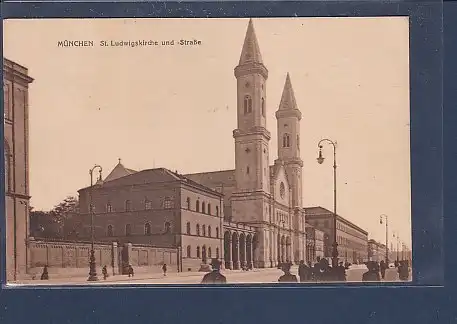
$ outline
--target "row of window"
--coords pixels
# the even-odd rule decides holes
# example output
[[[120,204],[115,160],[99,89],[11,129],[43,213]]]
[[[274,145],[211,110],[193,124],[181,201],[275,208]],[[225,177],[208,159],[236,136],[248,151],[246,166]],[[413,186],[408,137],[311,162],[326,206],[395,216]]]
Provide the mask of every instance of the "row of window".
[[[146,223],[144,226],[144,235],[152,235],[151,227],[150,223]],[[125,227],[125,233],[124,231],[125,236],[131,236],[132,234],[132,225],[130,224],[126,224]],[[113,225],[108,225],[107,230],[107,236],[110,237],[116,236],[114,234],[114,229]],[[169,222],[165,222],[164,227],[164,233],[169,233],[171,230],[171,225]]]
[[[206,248],[204,245],[201,249],[200,246],[197,246],[196,249],[196,257],[205,259],[208,258],[212,258],[213,256],[211,247]],[[190,245],[188,245],[187,248],[186,254],[188,258],[191,258],[192,256],[192,249]],[[219,258],[219,249],[220,248],[216,247],[215,256],[215,258]]]
[[[210,203],[206,204],[205,202],[200,202],[200,200],[198,198],[195,203],[195,210],[196,212],[200,212],[204,214],[212,215],[212,207]],[[189,210],[191,210],[191,199],[188,197],[186,202],[188,211]],[[219,206],[216,206],[215,209],[215,216],[219,216]]]
[[[196,224],[196,234],[197,236],[212,237],[212,230],[211,226],[206,227],[206,225],[202,225],[200,228],[200,224]],[[189,235],[191,235],[191,226],[190,222],[187,222],[186,227],[186,233]],[[219,238],[219,229],[217,226],[215,230],[216,231],[215,236],[217,238]],[[200,230],[201,228],[201,232]]]
[[[162,205],[164,209],[173,209],[174,207],[174,199],[170,197],[166,197],[163,201]],[[132,204],[131,200],[126,200],[124,204],[124,211],[128,212],[133,210],[132,209]],[[144,210],[151,210],[152,208],[152,201],[151,201],[147,199],[144,202]],[[110,202],[108,202],[106,206],[106,212],[109,213],[114,212],[114,210]]]
[[[245,115],[251,113],[252,113],[252,99],[250,95],[246,95],[244,98],[243,106],[244,108],[244,113]],[[261,98],[261,104],[262,116],[265,117],[266,117],[266,113],[265,100],[264,98]]]
[[[365,238],[363,234],[359,233],[358,231],[343,224],[339,223],[337,223],[337,229],[345,232],[355,237],[357,237],[363,239]]]

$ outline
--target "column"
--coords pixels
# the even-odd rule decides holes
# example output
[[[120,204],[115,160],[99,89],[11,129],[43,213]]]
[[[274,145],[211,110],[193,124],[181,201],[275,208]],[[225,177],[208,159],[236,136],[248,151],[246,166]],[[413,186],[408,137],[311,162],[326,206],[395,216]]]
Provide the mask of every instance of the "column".
[[[233,269],[233,265],[232,248],[232,241],[231,234],[228,240],[228,251],[227,256],[228,254],[228,269]]]
[[[240,239],[239,242],[239,247],[240,263],[242,267],[246,266],[247,264],[246,259],[247,261],[247,257],[246,252],[247,251],[246,246],[246,236],[244,236],[244,244],[241,243],[243,243]]]
[[[250,264],[247,265],[252,268],[254,267],[254,261],[253,263],[254,258],[253,241],[254,236],[252,234],[250,237],[250,244],[249,246],[251,259],[250,257]]]

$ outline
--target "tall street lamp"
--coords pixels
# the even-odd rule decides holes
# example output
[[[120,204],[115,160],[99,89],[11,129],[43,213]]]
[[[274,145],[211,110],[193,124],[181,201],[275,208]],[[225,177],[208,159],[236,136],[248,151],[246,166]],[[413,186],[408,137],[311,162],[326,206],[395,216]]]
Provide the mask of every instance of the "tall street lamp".
[[[395,237],[397,242],[396,247],[396,253],[397,263],[399,260],[399,244],[400,238],[398,232],[399,231],[394,231],[393,235],[394,239]]]
[[[333,162],[334,188],[334,210],[333,229],[334,229],[333,233],[332,256],[332,266],[335,270],[338,265],[338,255],[337,230],[337,202],[336,173],[337,166],[336,163],[336,143],[328,139],[322,139],[318,144],[319,151],[319,155],[317,159],[317,163],[321,164],[324,162],[324,158],[322,154],[323,143],[327,143],[333,146]]]
[[[94,170],[98,168],[99,170],[99,180],[103,179],[102,178],[102,167],[98,165],[96,165],[91,169],[89,171],[91,184],[89,192],[89,210],[91,217],[91,243],[90,262],[89,267],[90,265],[90,269],[88,281],[98,281],[98,277],[97,277],[95,257],[94,244],[94,210],[92,201],[93,181],[93,174]]]
[[[384,217],[386,229],[385,236],[386,243],[385,248],[386,246],[385,257],[385,261],[388,266],[389,262],[389,259],[388,254],[389,256],[388,243],[388,216],[384,214],[380,215],[380,224],[383,224],[383,219]]]

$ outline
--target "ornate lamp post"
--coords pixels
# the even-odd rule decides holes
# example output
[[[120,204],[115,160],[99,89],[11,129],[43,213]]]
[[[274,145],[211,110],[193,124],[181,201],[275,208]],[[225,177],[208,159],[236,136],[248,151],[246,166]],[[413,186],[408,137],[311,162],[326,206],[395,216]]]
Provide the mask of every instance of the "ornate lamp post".
[[[90,265],[90,269],[88,281],[98,281],[98,277],[97,277],[95,257],[94,244],[94,210],[92,202],[93,179],[93,174],[94,170],[98,168],[99,170],[99,178],[101,181],[102,177],[102,167],[98,165],[96,165],[91,169],[89,171],[91,184],[89,192],[89,210],[91,217],[91,243],[90,262],[89,267]]]
[[[385,233],[386,243],[385,260],[387,267],[389,263],[389,257],[388,240],[388,216],[384,214],[383,214],[381,215],[380,216],[380,224],[383,224],[383,217],[385,220],[386,231]]]
[[[336,162],[336,143],[328,139],[322,139],[318,144],[319,151],[319,155],[317,159],[317,163],[321,164],[324,162],[324,158],[322,154],[323,143],[327,143],[333,146],[333,156],[334,160],[333,167],[334,173],[333,171],[334,179],[334,213],[333,226],[334,230],[333,232],[332,257],[332,267],[335,268],[338,266],[338,255],[337,230],[337,199],[336,176],[336,171],[337,167]]]

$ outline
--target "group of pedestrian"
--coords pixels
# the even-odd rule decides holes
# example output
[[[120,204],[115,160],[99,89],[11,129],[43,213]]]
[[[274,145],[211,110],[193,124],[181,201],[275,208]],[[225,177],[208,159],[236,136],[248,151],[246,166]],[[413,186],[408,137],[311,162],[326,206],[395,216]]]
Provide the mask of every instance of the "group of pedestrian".
[[[298,272],[299,282],[322,282],[331,281],[342,282],[346,281],[346,269],[348,268],[348,264],[344,265],[342,261],[336,267],[332,267],[329,263],[328,260],[323,258],[313,265],[309,261],[306,265],[302,259],[299,263]],[[296,280],[289,276],[290,270],[292,263],[287,262],[282,264],[282,269],[285,273],[285,275],[280,277],[279,282],[298,282],[298,279],[294,276]]]
[[[386,271],[389,267],[388,263],[383,260],[380,262],[373,261],[369,261],[366,263],[368,271],[364,273],[362,277],[362,281],[378,281],[385,280]],[[394,261],[394,265],[397,269],[399,279],[406,282],[409,278],[410,269],[408,260],[404,260],[402,261]]]

